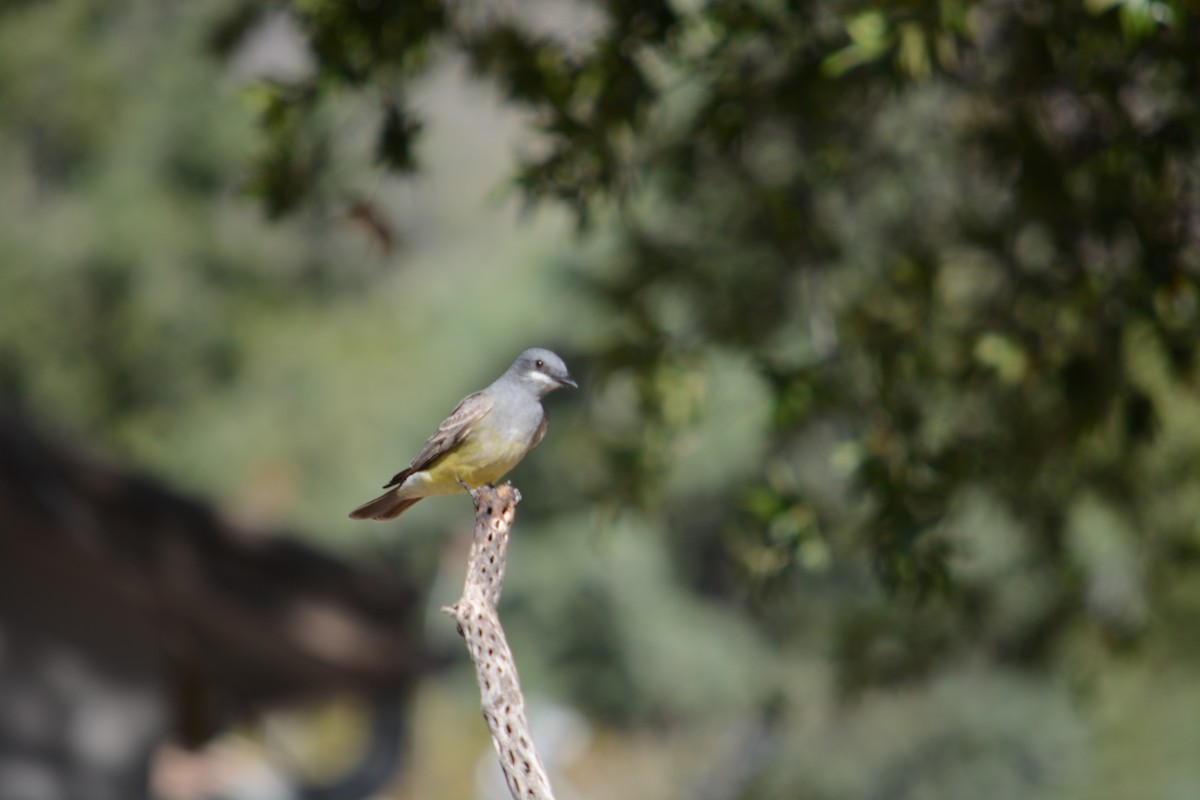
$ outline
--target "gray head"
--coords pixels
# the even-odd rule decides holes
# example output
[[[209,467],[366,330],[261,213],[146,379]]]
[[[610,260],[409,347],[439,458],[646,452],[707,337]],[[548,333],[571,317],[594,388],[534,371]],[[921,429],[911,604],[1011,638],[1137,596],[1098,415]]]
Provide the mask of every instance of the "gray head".
[[[571,377],[563,360],[552,351],[541,348],[530,348],[521,353],[509,368],[505,375],[517,378],[523,385],[532,389],[539,397],[564,386],[577,387],[575,380]]]

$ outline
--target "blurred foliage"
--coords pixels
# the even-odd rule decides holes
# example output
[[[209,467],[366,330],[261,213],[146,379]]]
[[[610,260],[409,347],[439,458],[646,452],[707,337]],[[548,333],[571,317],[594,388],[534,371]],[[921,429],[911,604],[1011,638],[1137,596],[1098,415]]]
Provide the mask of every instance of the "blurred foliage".
[[[876,677],[923,670],[928,636],[952,642],[954,632],[984,635],[1002,656],[1024,663],[1047,655],[1068,627],[1083,624],[1118,643],[1147,629],[1162,570],[1197,563],[1200,541],[1189,514],[1174,514],[1195,491],[1193,471],[1164,487],[1165,406],[1185,400],[1195,378],[1200,302],[1200,169],[1196,8],[1185,2],[1001,3],[611,3],[586,7],[601,18],[585,44],[475,6],[295,4],[319,64],[298,96],[362,89],[394,94],[435,44],[454,47],[530,115],[539,137],[516,181],[526,198],[563,200],[586,227],[596,219],[609,245],[576,272],[609,324],[590,344],[621,422],[596,433],[612,459],[597,496],[651,501],[662,493],[688,439],[713,409],[711,358],[740,359],[767,386],[771,423],[758,471],[713,488],[725,496],[675,544],[685,564],[698,546],[755,580],[772,582],[771,601],[785,604],[791,578],[865,549],[883,586],[931,616],[910,624],[917,661],[883,667]],[[961,526],[975,525],[980,502],[1004,520],[1006,570],[984,575],[971,571],[976,549],[994,547]],[[864,648],[892,625],[852,624],[845,647]],[[803,475],[815,460],[840,473],[822,485]],[[1023,605],[1009,597],[1015,575],[1038,600]],[[699,583],[711,579],[712,564],[693,564]],[[396,123],[385,115],[380,136],[396,136]],[[406,145],[392,162],[411,169]],[[870,658],[847,661],[874,673]],[[821,451],[806,445],[822,431]],[[404,131],[420,129],[405,112]]]
[[[141,0],[55,0],[0,8],[0,298],[0,398],[255,518],[300,520],[331,544],[391,557],[400,569],[437,573],[431,530],[463,507],[422,503],[394,545],[341,518],[406,456],[457,398],[528,343],[559,347],[586,387],[576,397],[551,399],[554,432],[513,478],[526,491],[503,611],[527,686],[543,688],[618,734],[594,747],[587,797],[678,796],[682,773],[696,797],[1193,797],[1197,790],[1194,667],[1200,655],[1200,403],[1194,386],[1200,310],[1199,8],[1187,0],[1052,2],[551,2],[524,4],[224,0],[201,8]],[[577,233],[570,245],[516,244],[471,214],[478,197],[420,183],[423,167],[450,164],[464,187],[481,169],[474,149],[503,134],[470,114],[436,119],[446,62],[466,67],[505,98],[527,130],[512,187],[519,200],[569,211]],[[271,76],[237,73],[248,42],[283,17],[304,44],[301,68]],[[433,604],[453,593],[462,564],[448,558]],[[448,714],[432,710],[416,724],[442,742]],[[371,230],[371,257],[338,226],[345,220]],[[477,722],[468,674],[452,692]],[[429,626],[433,646],[459,647],[438,619]],[[419,248],[439,228],[449,244],[435,255]],[[636,765],[671,775],[656,792]],[[388,171],[418,187],[407,204]],[[491,97],[462,100],[477,115]]]
[[[584,495],[664,519],[669,552],[695,591],[743,605],[766,633],[788,639],[817,619],[829,619],[839,683],[850,697],[877,685],[904,685],[976,656],[1028,669],[1114,657],[1147,636],[1169,642],[1194,621],[1200,530],[1197,526],[1196,346],[1200,339],[1200,111],[1199,8],[1184,0],[1156,2],[642,2],[608,1],[567,6],[593,23],[584,34],[470,4],[426,4],[409,51],[348,35],[330,59],[328,38],[368,22],[354,6],[296,7],[319,63],[304,89],[322,94],[371,89],[394,94],[431,46],[457,52],[527,114],[537,139],[525,152],[514,184],[527,201],[555,200],[571,209],[591,250],[571,259],[576,290],[590,298],[602,322],[583,348],[599,367],[589,436],[608,466],[580,482]],[[620,616],[592,586],[575,598],[603,620]],[[404,4],[372,6],[372,25],[403,24]],[[591,676],[576,697],[630,696]],[[593,663],[609,635],[581,642],[574,655]],[[739,403],[719,399],[730,384],[752,388]],[[874,595],[864,564],[891,600]],[[618,666],[629,651],[614,651],[604,662]],[[914,786],[912,796],[942,796]]]
[[[0,28],[0,148],[5,177],[0,194],[6,212],[0,239],[6,258],[0,281],[6,312],[0,316],[0,394],[23,412],[70,424],[75,431],[122,441],[129,448],[155,436],[170,417],[239,377],[253,331],[270,311],[304,305],[345,285],[342,271],[330,270],[329,247],[303,233],[304,221],[269,229],[258,210],[233,194],[257,133],[237,95],[220,85],[218,67],[199,58],[175,59],[177,50],[197,51],[205,17],[183,27],[172,15],[136,14],[138,3],[114,6],[68,0],[5,9]],[[135,40],[105,33],[138,20],[147,30]],[[149,76],[142,64],[156,65]]]

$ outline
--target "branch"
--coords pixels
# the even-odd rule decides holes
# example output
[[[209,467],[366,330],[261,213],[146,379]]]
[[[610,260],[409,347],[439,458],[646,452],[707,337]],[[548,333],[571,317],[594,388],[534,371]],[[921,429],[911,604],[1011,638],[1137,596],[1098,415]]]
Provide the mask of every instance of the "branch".
[[[514,800],[553,800],[553,793],[541,759],[534,747],[527,720],[516,667],[496,611],[505,573],[509,532],[521,494],[510,483],[499,487],[481,487],[470,492],[476,509],[476,521],[471,544],[467,574],[462,595],[454,605],[441,609],[457,621],[457,630],[464,639],[475,668],[481,694],[483,716],[490,729],[507,785]]]

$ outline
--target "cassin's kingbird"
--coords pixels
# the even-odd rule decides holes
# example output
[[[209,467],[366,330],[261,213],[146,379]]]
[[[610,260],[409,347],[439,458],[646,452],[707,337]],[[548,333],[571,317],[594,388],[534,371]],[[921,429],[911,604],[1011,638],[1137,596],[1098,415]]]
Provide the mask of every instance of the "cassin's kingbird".
[[[546,394],[563,386],[577,387],[561,357],[546,349],[532,348],[521,353],[504,374],[485,389],[465,397],[429,439],[407,468],[396,474],[384,487],[389,491],[353,510],[349,516],[354,519],[390,520],[398,516],[423,497],[452,494],[464,491],[464,485],[474,488],[495,482],[512,469],[541,441],[547,429],[547,415],[540,401]]]

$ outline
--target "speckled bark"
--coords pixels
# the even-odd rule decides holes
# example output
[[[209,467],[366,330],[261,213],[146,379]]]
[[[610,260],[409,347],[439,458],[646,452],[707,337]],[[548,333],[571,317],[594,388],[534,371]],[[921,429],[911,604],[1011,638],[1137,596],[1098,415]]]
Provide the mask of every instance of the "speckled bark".
[[[506,781],[514,800],[551,800],[553,795],[544,767],[532,741],[515,664],[496,611],[505,573],[508,538],[520,494],[513,486],[506,484],[499,487],[482,487],[471,492],[476,510],[476,520],[470,552],[467,574],[461,599],[442,610],[455,619],[475,667],[481,694],[483,716],[490,729]]]

